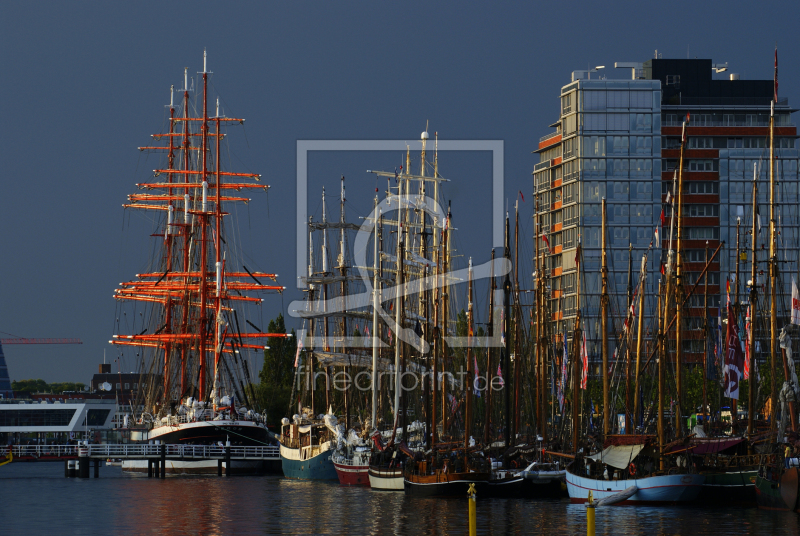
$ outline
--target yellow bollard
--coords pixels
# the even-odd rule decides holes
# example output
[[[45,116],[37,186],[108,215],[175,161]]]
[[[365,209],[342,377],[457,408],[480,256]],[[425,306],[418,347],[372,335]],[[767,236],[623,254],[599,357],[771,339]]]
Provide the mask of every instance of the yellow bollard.
[[[591,489],[588,496],[587,513],[587,536],[595,536],[595,507],[593,503],[593,495]]]
[[[477,532],[476,513],[476,492],[474,483],[470,483],[468,492],[469,502],[469,536],[476,536]]]

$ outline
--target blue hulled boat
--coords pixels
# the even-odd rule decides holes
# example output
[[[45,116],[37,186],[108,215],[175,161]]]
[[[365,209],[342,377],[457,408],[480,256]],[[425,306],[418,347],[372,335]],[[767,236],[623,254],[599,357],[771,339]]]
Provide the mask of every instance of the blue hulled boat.
[[[288,419],[283,419],[280,443],[280,455],[283,473],[286,478],[312,480],[339,480],[331,456],[335,448],[335,442],[331,440],[329,431],[323,421],[311,421],[295,416],[294,422],[290,423]]]

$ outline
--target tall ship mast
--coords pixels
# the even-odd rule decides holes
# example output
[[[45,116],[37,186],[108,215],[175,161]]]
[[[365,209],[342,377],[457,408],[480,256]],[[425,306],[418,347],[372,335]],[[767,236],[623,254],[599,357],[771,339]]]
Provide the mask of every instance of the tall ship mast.
[[[223,151],[227,149],[227,130],[245,119],[224,116],[217,97],[212,116],[209,112],[208,70],[204,51],[201,96],[193,101],[188,67],[185,71],[181,102],[176,105],[171,87],[168,131],[153,135],[155,144],[139,149],[157,155],[161,162],[150,180],[136,185],[146,193],[130,194],[124,208],[149,212],[154,220],[154,254],[145,273],[136,274],[136,279],[122,283],[113,296],[118,301],[117,330],[110,343],[136,349],[142,377],[138,397],[145,410],[136,420],[145,428],[142,438],[170,443],[196,443],[269,444],[264,415],[258,414],[249,363],[253,362],[252,352],[263,352],[272,337],[286,337],[290,335],[263,333],[249,317],[249,307],[262,304],[264,293],[282,292],[284,287],[267,283],[277,275],[248,268],[242,261],[242,247],[229,232],[232,206],[252,200],[238,193],[269,188],[260,182],[260,174],[226,171],[223,165]]]

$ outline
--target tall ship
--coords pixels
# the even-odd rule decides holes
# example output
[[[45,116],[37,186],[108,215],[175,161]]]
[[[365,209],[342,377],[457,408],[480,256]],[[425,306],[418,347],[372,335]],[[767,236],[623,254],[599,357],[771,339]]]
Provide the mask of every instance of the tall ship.
[[[199,95],[195,95],[194,83],[185,69],[181,100],[176,106],[174,86],[170,88],[169,115],[165,132],[153,135],[154,145],[140,147],[140,151],[156,155],[160,163],[149,180],[136,184],[141,193],[129,194],[125,209],[145,211],[153,223],[153,252],[145,271],[116,289],[117,311],[116,333],[110,343],[120,346],[120,357],[127,351],[136,353],[135,362],[142,374],[135,406],[144,406],[144,412],[134,416],[135,437],[143,441],[188,445],[267,445],[273,443],[265,425],[266,415],[258,412],[251,374],[252,352],[263,353],[271,337],[288,337],[284,334],[264,333],[256,324],[258,316],[250,309],[264,301],[263,294],[282,292],[284,287],[268,283],[277,275],[246,267],[235,218],[235,205],[252,201],[239,192],[267,191],[268,187],[260,182],[260,174],[227,171],[228,131],[245,119],[224,116],[217,97],[213,115],[209,115],[209,73],[205,51]],[[167,471],[193,473],[216,472],[216,462],[174,462]],[[146,471],[146,463],[125,462],[123,470]],[[252,470],[258,468],[242,462],[231,470]]]

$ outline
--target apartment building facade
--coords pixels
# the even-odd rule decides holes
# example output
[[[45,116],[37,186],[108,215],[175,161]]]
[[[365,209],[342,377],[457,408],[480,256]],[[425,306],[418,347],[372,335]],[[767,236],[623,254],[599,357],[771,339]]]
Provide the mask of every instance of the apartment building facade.
[[[687,291],[697,280],[705,264],[706,247],[712,253],[721,242],[726,242],[709,273],[709,320],[716,332],[720,304],[725,305],[727,280],[734,294],[736,259],[740,258],[740,301],[747,301],[746,283],[752,255],[736,251],[737,217],[740,223],[740,249],[749,251],[753,168],[757,165],[759,211],[763,227],[756,237],[759,247],[757,288],[762,296],[766,293],[769,204],[769,113],[774,90],[773,80],[741,80],[736,74],[715,80],[712,60],[655,59],[633,66],[629,80],[589,79],[573,72],[573,81],[561,88],[559,120],[550,126],[556,130],[538,140],[539,163],[534,168],[534,189],[539,201],[543,229],[553,248],[547,258],[550,298],[548,303],[551,335],[565,333],[571,341],[576,311],[576,246],[581,241],[581,309],[593,374],[599,374],[601,332],[600,325],[601,199],[606,198],[610,307],[613,333],[609,333],[609,355],[624,354],[622,327],[631,294],[630,286],[637,287],[642,256],[647,254],[644,317],[646,331],[652,334],[658,281],[669,244],[670,205],[666,203],[668,192],[674,193],[673,179],[678,163],[683,119],[689,114],[683,176],[683,282]],[[798,272],[798,165],[797,134],[787,99],[780,99],[775,106],[776,187],[780,283],[778,287],[778,316],[787,317],[792,273]],[[702,364],[705,346],[702,288],[689,299],[683,333],[684,362]],[[762,344],[756,357],[766,360],[769,344]],[[660,223],[663,209],[666,226]]]

